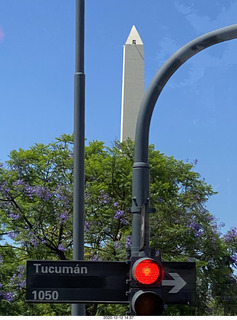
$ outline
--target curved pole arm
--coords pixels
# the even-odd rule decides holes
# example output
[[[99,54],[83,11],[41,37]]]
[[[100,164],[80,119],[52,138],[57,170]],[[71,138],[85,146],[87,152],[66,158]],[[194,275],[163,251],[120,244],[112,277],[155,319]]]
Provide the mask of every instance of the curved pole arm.
[[[143,98],[138,117],[136,128],[134,162],[148,162],[149,127],[150,127],[151,116],[158,98],[166,83],[179,67],[183,64],[190,58],[199,52],[211,46],[221,42],[237,38],[237,24],[236,24],[216,30],[201,36],[193,40],[182,47],[167,60],[156,74],[149,86]]]
[[[169,58],[163,65],[157,73],[150,84],[143,98],[138,116],[136,128],[135,141],[134,162],[133,166],[132,189],[132,205],[131,212],[133,213],[132,228],[132,239],[131,256],[145,255],[149,255],[150,251],[149,244],[150,231],[149,218],[149,212],[151,212],[149,205],[150,184],[149,179],[150,173],[148,159],[149,133],[150,122],[153,111],[158,98],[165,85],[170,78],[180,66],[193,56],[204,49],[221,42],[237,38],[237,24],[235,24],[206,34],[195,39],[185,45]]]

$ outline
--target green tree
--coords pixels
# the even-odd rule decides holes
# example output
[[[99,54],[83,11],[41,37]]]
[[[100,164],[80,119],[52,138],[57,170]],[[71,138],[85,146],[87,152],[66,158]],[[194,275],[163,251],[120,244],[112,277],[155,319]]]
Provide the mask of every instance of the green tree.
[[[37,144],[27,150],[11,151],[9,161],[0,166],[0,209],[1,219],[0,224],[2,237],[0,251],[0,315],[70,315],[70,305],[48,304],[28,304],[24,302],[25,286],[25,265],[27,259],[57,260],[72,259],[73,142],[72,135],[64,135],[47,145]],[[195,261],[197,265],[197,291],[198,303],[196,308],[185,306],[169,306],[165,314],[236,314],[236,281],[233,271],[237,264],[237,231],[234,227],[224,235],[222,235],[213,215],[206,209],[206,203],[211,196],[215,194],[210,186],[193,170],[196,163],[185,163],[166,156],[155,150],[154,146],[150,146],[149,157],[151,172],[151,204],[157,211],[151,215],[151,247],[160,252],[164,261]],[[127,256],[126,249],[131,246],[131,215],[127,211],[131,204],[131,188],[134,144],[129,140],[122,143],[116,142],[109,148],[104,146],[103,142],[93,141],[85,149],[85,260],[125,260]],[[87,313],[101,315],[125,314],[127,307],[119,305],[92,305],[87,308]],[[7,308],[11,302],[11,309]]]

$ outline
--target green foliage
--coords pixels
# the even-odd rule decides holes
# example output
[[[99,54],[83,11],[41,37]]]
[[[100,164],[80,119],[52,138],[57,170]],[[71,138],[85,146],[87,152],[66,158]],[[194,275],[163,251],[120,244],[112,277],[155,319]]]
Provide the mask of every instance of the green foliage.
[[[0,212],[1,216],[0,277],[0,315],[70,315],[70,305],[50,304],[28,304],[24,302],[25,288],[25,270],[26,260],[31,259],[53,260],[72,259],[73,150],[73,140],[71,135],[64,135],[47,145],[37,144],[27,150],[12,151],[6,165],[0,165]],[[157,211],[151,215],[151,247],[160,252],[164,261],[195,261],[197,265],[197,307],[181,306],[168,306],[165,315],[175,315],[236,314],[236,301],[237,291],[236,280],[233,271],[237,263],[237,230],[233,227],[226,235],[222,235],[213,215],[206,208],[206,202],[214,193],[210,185],[206,184],[197,172],[193,172],[194,164],[178,161],[161,153],[150,146],[149,155],[151,182],[151,204]],[[131,189],[134,142],[128,140],[122,143],[116,142],[108,149],[103,142],[95,141],[89,143],[85,150],[85,260],[126,260],[127,255],[126,250],[131,244],[131,215],[126,211],[131,205]],[[128,306],[119,305],[92,305],[86,307],[89,315],[124,315]]]

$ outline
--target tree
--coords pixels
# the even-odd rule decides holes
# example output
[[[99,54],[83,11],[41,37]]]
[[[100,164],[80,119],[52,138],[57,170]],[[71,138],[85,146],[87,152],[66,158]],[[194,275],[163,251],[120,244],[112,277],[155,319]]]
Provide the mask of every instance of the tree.
[[[73,140],[71,135],[64,135],[47,145],[37,144],[27,150],[11,151],[9,161],[0,167],[0,192],[1,234],[2,238],[0,250],[0,315],[51,315],[70,314],[70,306],[50,304],[38,305],[26,304],[24,300],[25,282],[25,264],[27,259],[57,260],[72,259],[72,202],[73,180]],[[213,215],[209,213],[205,206],[210,196],[215,194],[210,186],[193,169],[196,163],[185,163],[166,156],[150,146],[149,157],[151,172],[151,203],[157,212],[151,215],[151,246],[161,252],[164,261],[195,261],[197,265],[198,308],[169,306],[165,314],[219,314],[223,313],[232,314],[236,311],[236,281],[233,272],[237,262],[237,230],[233,227],[227,234],[222,235]],[[85,151],[85,260],[126,260],[127,254],[126,249],[131,246],[131,215],[126,211],[131,205],[131,185],[134,144],[128,140],[122,143],[116,142],[111,148],[105,147],[103,142],[94,141],[89,143]],[[98,315],[126,313],[126,307],[118,305],[94,305],[87,308],[88,313]],[[11,309],[7,308],[10,301]]]

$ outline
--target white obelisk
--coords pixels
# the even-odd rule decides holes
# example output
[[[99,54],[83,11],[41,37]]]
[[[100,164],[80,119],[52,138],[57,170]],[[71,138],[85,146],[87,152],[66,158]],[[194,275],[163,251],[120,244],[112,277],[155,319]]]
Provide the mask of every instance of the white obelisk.
[[[121,120],[121,129],[120,140],[121,142],[129,138],[133,140],[135,139],[135,135],[136,123],[139,110],[144,93],[144,46],[142,41],[134,25],[133,26],[128,37],[126,42],[124,46],[123,57],[123,72],[122,95]]]

